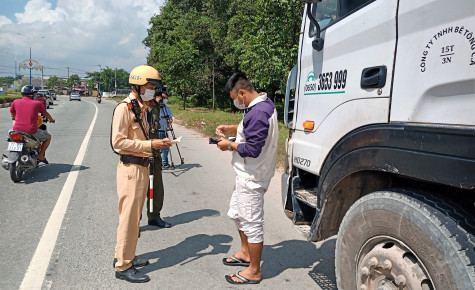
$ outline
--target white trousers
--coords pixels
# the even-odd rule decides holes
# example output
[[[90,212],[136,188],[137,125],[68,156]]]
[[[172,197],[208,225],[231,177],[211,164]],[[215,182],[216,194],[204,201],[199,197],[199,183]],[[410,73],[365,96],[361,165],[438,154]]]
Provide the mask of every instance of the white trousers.
[[[243,231],[247,237],[249,243],[259,243],[263,241],[264,209],[264,193],[267,191],[270,181],[264,182],[258,182],[247,180],[236,175],[236,181],[234,190],[230,202],[230,207],[228,212],[228,216],[233,219],[239,231]]]

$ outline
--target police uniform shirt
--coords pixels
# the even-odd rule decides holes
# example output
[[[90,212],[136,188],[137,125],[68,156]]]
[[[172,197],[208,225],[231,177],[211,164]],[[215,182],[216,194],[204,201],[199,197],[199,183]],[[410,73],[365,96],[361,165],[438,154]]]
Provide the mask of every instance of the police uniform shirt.
[[[131,155],[141,157],[151,157],[151,140],[146,140],[146,137],[139,123],[135,121],[135,116],[132,109],[130,109],[130,99],[136,99],[132,93],[125,100],[116,107],[113,118],[112,125],[112,144],[115,151],[122,155]],[[147,110],[145,106],[139,102],[140,107],[142,110],[141,116],[143,128],[148,135],[149,130],[149,126],[147,122]]]

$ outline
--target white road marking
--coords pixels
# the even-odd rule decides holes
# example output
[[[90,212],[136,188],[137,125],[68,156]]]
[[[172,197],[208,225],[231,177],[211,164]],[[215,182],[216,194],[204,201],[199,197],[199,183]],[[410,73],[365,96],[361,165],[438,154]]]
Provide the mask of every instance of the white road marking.
[[[56,242],[70,199],[78,176],[79,170],[84,158],[87,146],[89,142],[93,128],[95,124],[98,112],[98,108],[94,103],[87,101],[95,106],[95,114],[77,155],[72,168],[63,187],[59,197],[49,219],[39,243],[27,270],[19,289],[41,289],[45,276]]]

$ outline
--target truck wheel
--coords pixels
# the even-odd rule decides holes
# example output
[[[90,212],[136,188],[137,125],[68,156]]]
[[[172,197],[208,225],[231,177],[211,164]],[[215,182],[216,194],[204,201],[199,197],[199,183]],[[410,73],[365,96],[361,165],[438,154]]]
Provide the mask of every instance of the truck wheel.
[[[392,191],[380,191],[364,196],[352,205],[345,215],[339,229],[336,247],[336,259],[335,264],[338,289],[469,289],[475,289],[475,242],[473,217],[469,214],[464,214],[455,206],[430,194],[417,193],[399,189]]]

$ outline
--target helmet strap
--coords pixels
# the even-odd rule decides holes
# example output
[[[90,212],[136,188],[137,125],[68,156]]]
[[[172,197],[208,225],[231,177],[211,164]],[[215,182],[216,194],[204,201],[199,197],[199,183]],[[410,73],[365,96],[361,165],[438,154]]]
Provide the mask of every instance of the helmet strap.
[[[133,85],[134,90],[137,92],[137,100],[138,98],[140,102],[143,103],[143,99],[142,101],[140,94],[141,94],[141,86],[139,85]]]

